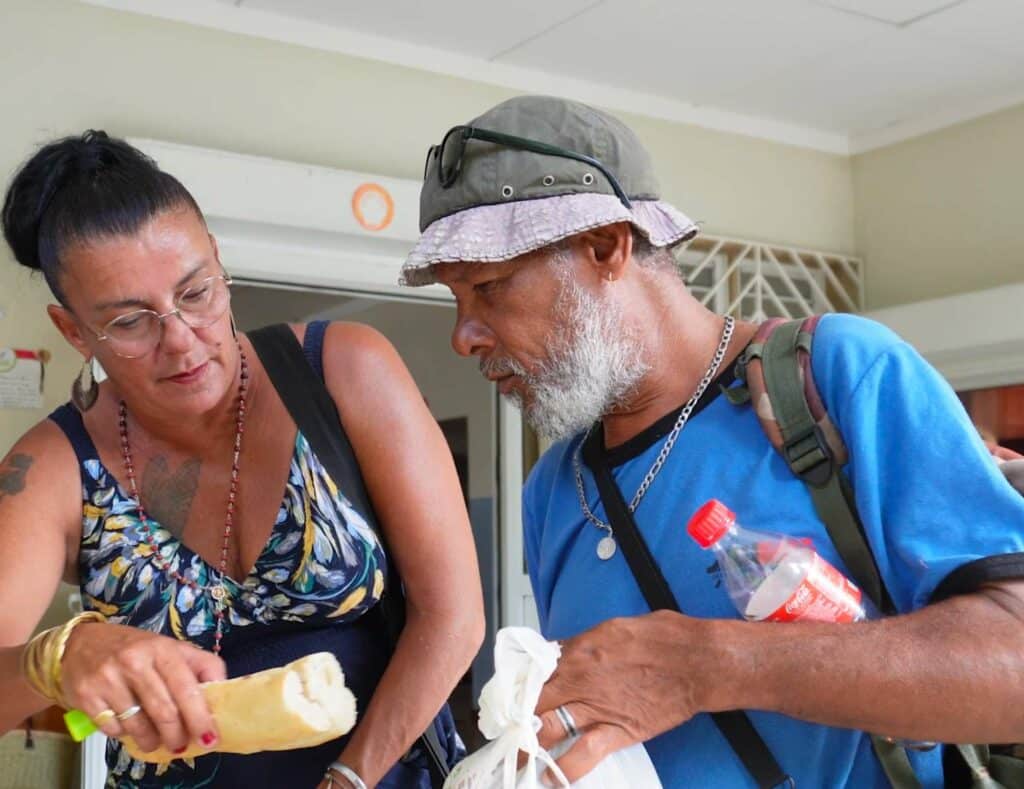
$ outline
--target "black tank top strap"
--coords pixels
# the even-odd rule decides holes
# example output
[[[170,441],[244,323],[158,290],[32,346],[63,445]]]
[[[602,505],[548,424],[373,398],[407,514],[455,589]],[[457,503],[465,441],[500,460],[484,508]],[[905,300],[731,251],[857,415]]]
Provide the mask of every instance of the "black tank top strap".
[[[95,446],[85,427],[81,413],[70,403],[66,403],[52,412],[48,418],[57,424],[57,425],[67,437],[73,448],[80,466],[88,460],[95,460],[100,458]]]
[[[326,320],[318,320],[307,324],[303,344],[303,352],[308,362],[322,381],[324,377],[322,355],[325,333],[330,322]]]

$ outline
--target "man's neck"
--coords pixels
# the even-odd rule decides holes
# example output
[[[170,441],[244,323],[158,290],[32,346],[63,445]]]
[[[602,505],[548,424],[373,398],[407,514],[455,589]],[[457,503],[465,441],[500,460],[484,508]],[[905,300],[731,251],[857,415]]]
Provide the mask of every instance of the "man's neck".
[[[724,318],[702,309],[691,311],[689,316],[677,316],[654,328],[644,342],[652,365],[628,401],[603,417],[604,443],[606,447],[614,447],[624,443],[642,432],[667,414],[677,409],[692,397],[709,370],[722,338]],[[754,323],[738,322],[715,376],[726,369],[749,342],[757,328]]]

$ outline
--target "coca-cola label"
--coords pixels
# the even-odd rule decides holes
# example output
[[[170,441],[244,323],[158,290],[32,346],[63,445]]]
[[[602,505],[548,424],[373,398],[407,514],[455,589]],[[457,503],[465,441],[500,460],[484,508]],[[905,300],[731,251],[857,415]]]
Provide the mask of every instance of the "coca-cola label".
[[[765,619],[769,621],[781,622],[814,621],[848,623],[862,619],[864,615],[861,591],[841,573],[818,554],[814,553],[808,573],[786,601]]]

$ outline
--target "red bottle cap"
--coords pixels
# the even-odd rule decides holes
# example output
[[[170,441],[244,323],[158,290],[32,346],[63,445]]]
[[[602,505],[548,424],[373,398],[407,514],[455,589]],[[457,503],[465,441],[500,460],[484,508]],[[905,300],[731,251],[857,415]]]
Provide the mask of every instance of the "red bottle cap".
[[[736,521],[735,513],[720,501],[716,499],[711,499],[699,508],[691,518],[687,526],[687,533],[703,548],[707,548],[716,543]]]

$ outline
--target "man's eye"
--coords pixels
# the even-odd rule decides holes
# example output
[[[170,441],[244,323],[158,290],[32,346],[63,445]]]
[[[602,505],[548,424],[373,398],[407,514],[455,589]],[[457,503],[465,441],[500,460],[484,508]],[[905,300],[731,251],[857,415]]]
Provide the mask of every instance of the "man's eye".
[[[475,291],[482,294],[486,294],[494,291],[498,286],[501,280],[493,279],[477,283],[474,287]]]

